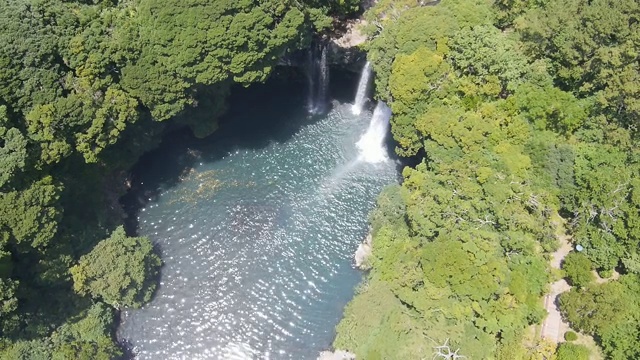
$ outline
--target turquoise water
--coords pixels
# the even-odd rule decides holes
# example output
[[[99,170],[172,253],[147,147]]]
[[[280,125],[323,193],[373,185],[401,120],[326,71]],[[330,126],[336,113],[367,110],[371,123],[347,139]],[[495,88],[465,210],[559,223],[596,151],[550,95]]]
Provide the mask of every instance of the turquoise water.
[[[372,165],[358,160],[357,140],[368,127],[372,112],[366,110],[359,116],[351,115],[351,104],[334,101],[332,110],[326,116],[309,117],[304,110],[304,97],[296,91],[280,96],[268,91],[252,102],[234,102],[229,117],[215,136],[201,141],[172,139],[160,150],[148,156],[139,168],[137,200],[142,206],[137,216],[138,233],[150,237],[159,248],[164,262],[158,291],[153,301],[142,309],[123,312],[118,337],[128,344],[137,359],[315,359],[320,351],[329,348],[334,335],[334,328],[362,275],[353,268],[353,254],[367,232],[367,217],[381,188],[397,180],[397,165],[393,160]]]

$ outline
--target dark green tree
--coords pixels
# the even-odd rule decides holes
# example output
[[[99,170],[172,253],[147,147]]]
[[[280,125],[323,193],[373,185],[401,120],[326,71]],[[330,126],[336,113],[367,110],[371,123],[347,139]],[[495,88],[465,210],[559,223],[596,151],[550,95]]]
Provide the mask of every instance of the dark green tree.
[[[553,65],[554,73],[564,90],[572,90],[585,95],[595,94],[598,104],[612,120],[627,126],[638,126],[640,111],[640,80],[640,66],[637,60],[637,50],[640,45],[640,24],[637,20],[640,13],[640,4],[634,0],[575,0],[565,1],[554,0],[542,2],[528,12],[522,25],[524,37],[538,54],[551,60]]]
[[[113,320],[113,310],[104,304],[98,302],[78,316],[59,328],[52,334],[51,339],[53,346],[52,359],[73,359],[90,360],[94,359],[107,360],[116,358],[122,354],[119,348],[112,342],[110,334]]]

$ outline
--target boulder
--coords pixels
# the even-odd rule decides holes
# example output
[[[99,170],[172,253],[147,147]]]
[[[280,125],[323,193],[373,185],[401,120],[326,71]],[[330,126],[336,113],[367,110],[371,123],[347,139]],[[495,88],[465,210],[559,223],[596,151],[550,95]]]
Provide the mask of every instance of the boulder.
[[[354,255],[355,264],[358,269],[365,270],[367,269],[367,260],[371,254],[372,250],[372,235],[370,232],[365,239],[358,247]]]
[[[341,350],[336,350],[332,352],[330,351],[325,351],[321,352],[319,358],[318,356],[318,360],[354,360],[356,359],[355,354],[353,354],[347,351]]]

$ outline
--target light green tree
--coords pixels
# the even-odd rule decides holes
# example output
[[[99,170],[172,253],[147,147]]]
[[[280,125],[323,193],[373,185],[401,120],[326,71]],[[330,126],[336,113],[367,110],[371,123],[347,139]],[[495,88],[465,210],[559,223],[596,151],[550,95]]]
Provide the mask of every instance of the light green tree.
[[[590,351],[586,346],[582,345],[567,343],[561,343],[558,348],[556,354],[556,360],[589,360]]]
[[[91,252],[81,257],[79,263],[70,270],[73,278],[75,291],[82,295],[90,295],[103,301],[117,308],[126,307],[139,307],[150,299],[155,288],[155,278],[161,263],[160,258],[154,253],[152,244],[147,238],[137,237],[127,237],[123,227],[118,227],[108,238],[98,243]]]

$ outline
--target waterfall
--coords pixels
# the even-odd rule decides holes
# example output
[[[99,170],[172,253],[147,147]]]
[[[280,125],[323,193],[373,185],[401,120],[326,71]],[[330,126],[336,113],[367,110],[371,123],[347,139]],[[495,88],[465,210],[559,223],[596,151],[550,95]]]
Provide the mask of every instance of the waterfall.
[[[356,145],[360,152],[360,159],[370,163],[377,163],[386,161],[387,157],[386,148],[384,143],[387,132],[389,121],[391,117],[391,110],[384,102],[378,101],[368,128],[356,144]]]
[[[317,97],[316,102],[316,113],[322,113],[326,110],[327,100],[327,93],[329,81],[329,71],[327,59],[327,46],[324,44],[322,44],[321,57],[319,67],[319,80]]]
[[[315,113],[315,81],[314,81],[316,69],[315,50],[313,46],[308,49],[307,56],[306,72],[308,89],[307,98],[307,109],[309,113]]]
[[[352,107],[352,113],[356,115],[360,114],[366,100],[367,91],[372,71],[370,63],[368,60],[362,70],[358,86],[354,103]]]
[[[325,44],[319,44],[320,50],[320,59],[317,59],[317,47],[313,44],[308,53],[307,76],[308,87],[307,106],[309,112],[313,114],[320,114],[325,112],[328,101],[327,97],[329,81],[329,69],[327,56],[328,48]]]

